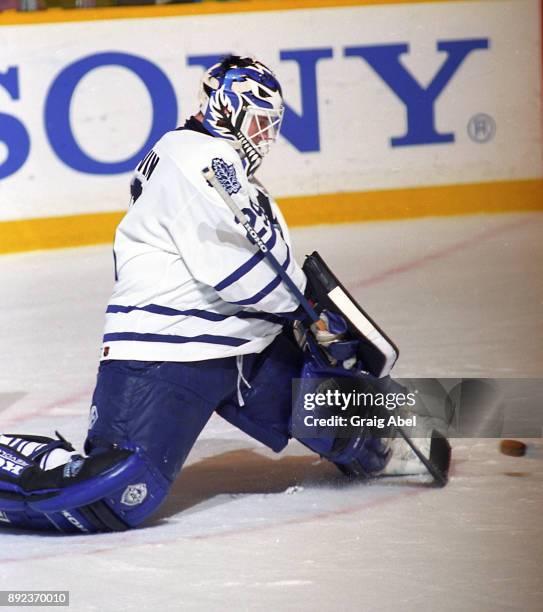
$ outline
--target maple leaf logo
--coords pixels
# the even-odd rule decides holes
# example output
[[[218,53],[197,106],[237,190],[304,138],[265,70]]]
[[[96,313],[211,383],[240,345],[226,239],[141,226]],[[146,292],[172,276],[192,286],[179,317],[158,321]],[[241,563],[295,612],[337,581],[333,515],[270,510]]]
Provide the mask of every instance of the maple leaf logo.
[[[233,195],[241,190],[241,185],[238,181],[234,166],[234,164],[229,164],[221,158],[213,158],[211,165],[213,170],[218,180],[229,195]]]

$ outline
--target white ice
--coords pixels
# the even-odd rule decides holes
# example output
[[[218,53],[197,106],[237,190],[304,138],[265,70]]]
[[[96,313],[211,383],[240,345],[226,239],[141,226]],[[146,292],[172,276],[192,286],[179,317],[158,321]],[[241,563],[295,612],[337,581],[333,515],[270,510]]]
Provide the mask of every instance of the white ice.
[[[480,611],[543,610],[543,447],[541,439],[528,439],[528,455],[518,459],[499,454],[497,440],[455,440],[450,483],[445,489],[430,489],[419,482],[401,483],[349,484],[331,467],[294,442],[278,456],[214,416],[198,442],[161,513],[148,527],[125,533],[87,536],[38,535],[0,530],[0,590],[69,589],[72,611],[179,610],[290,610]],[[437,376],[543,377],[543,214],[527,214],[458,217],[308,228],[292,231],[298,259],[317,248],[359,301],[397,343],[402,353],[394,374],[413,377]],[[111,248],[100,246],[1,257],[0,356],[0,431],[49,434],[56,429],[79,447],[84,439],[101,338],[103,312],[113,283]]]

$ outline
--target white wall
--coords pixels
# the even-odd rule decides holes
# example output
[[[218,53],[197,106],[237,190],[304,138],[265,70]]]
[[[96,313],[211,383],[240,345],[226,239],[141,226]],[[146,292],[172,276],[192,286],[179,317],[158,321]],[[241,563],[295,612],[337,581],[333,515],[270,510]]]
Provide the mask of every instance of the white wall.
[[[284,196],[533,178],[541,178],[541,27],[538,0],[491,1],[369,6],[218,15],[185,16],[88,22],[0,26],[0,112],[19,119],[28,134],[31,149],[25,162],[15,173],[0,179],[0,220],[119,210],[127,204],[128,172],[106,175],[73,170],[54,153],[45,130],[45,104],[55,78],[72,63],[101,52],[118,52],[139,56],[158,66],[171,83],[179,106],[179,122],[196,110],[196,87],[203,68],[187,65],[188,57],[234,51],[253,53],[274,68],[283,84],[286,102],[298,113],[302,108],[299,64],[280,59],[280,52],[327,48],[333,56],[317,62],[317,100],[319,115],[320,151],[301,152],[283,137],[263,166],[260,176],[275,195]],[[132,156],[146,141],[153,114],[149,93],[141,80],[126,68],[107,66],[94,69],[81,79],[73,94],[69,115],[73,132],[80,149],[101,162],[114,162]],[[460,41],[470,39],[488,39],[488,48],[469,52],[432,106],[437,132],[454,134],[454,142],[392,147],[390,139],[407,133],[407,106],[363,58],[344,56],[347,47],[409,44],[409,53],[402,55],[402,63],[425,90],[447,58],[447,53],[437,51],[438,41]],[[493,138],[484,143],[471,140],[467,127],[471,118],[481,112],[491,117],[497,129]],[[17,100],[3,85],[9,67],[14,67],[19,91]],[[0,145],[0,171],[9,151],[4,141]],[[10,142],[11,152],[24,150],[24,139]],[[0,117],[0,137],[6,138],[6,128]]]

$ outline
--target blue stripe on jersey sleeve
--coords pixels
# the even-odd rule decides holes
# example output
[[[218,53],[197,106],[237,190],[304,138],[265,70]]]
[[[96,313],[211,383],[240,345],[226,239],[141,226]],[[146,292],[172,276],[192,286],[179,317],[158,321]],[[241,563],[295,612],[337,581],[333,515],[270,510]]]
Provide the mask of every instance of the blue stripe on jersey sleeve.
[[[253,296],[249,298],[239,301],[229,302],[238,305],[248,305],[257,303],[263,299],[267,295],[271,293],[282,281],[281,277],[278,274],[272,281],[261,290]],[[285,261],[282,265],[282,267],[285,271],[288,267],[290,262],[290,250],[287,245],[287,256]]]
[[[220,291],[231,285],[253,269],[264,257],[264,253],[259,251],[228,276],[213,287],[216,291]],[[274,247],[277,239],[277,232],[271,227],[272,235],[270,239],[266,244],[267,248],[270,250]]]
[[[204,310],[197,309],[179,310],[154,304],[149,304],[141,307],[135,306],[112,305],[108,305],[106,312],[110,314],[121,313],[129,313],[133,311],[143,311],[155,314],[170,316],[193,316],[211,321],[220,321],[225,320],[229,316]]]
[[[178,344],[194,342],[216,344],[238,347],[250,341],[249,340],[238,338],[205,334],[197,336],[191,337],[146,333],[122,332],[105,334],[102,342],[125,341],[152,342],[173,343]]]
[[[113,305],[108,305],[105,313],[116,314],[120,313],[125,314],[135,311],[142,311],[165,316],[192,316],[214,322],[220,322],[232,317],[243,319],[257,319],[281,325],[285,323],[285,318],[289,318],[288,315],[268,313],[261,313],[241,310],[230,315],[222,314],[204,310],[197,309],[179,310],[154,304],[149,304],[141,307],[135,306]]]
[[[234,315],[236,318],[243,319],[256,319],[269,322],[274,324],[283,325],[287,323],[290,316],[282,314],[245,311],[240,311]]]

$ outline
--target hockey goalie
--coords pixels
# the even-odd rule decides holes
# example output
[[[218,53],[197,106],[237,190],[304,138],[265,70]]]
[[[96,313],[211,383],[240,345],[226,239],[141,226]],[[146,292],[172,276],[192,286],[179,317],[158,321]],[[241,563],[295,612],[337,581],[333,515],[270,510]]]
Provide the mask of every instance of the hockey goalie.
[[[99,370],[90,410],[89,427],[83,451],[78,453],[60,434],[50,437],[10,433],[0,434],[0,525],[38,530],[56,529],[67,534],[125,530],[142,524],[162,503],[208,419],[216,413],[277,453],[295,436],[312,451],[335,464],[349,478],[367,479],[390,474],[430,473],[440,486],[446,482],[450,451],[447,440],[433,430],[413,442],[400,427],[392,427],[382,436],[369,425],[350,427],[347,435],[331,424],[315,434],[298,432],[302,393],[313,385],[347,385],[376,394],[400,387],[388,376],[399,354],[395,346],[354,300],[316,252],[300,267],[293,256],[288,229],[277,205],[253,176],[279,133],[283,114],[282,90],[273,72],[255,58],[228,56],[205,72],[200,89],[200,109],[184,126],[165,134],[139,164],[132,178],[130,208],[116,230],[114,249],[115,285],[107,310]],[[201,173],[207,167],[251,225],[248,233],[218,192]],[[359,409],[361,423],[377,415],[377,407]],[[302,381],[294,394],[292,380]]]

